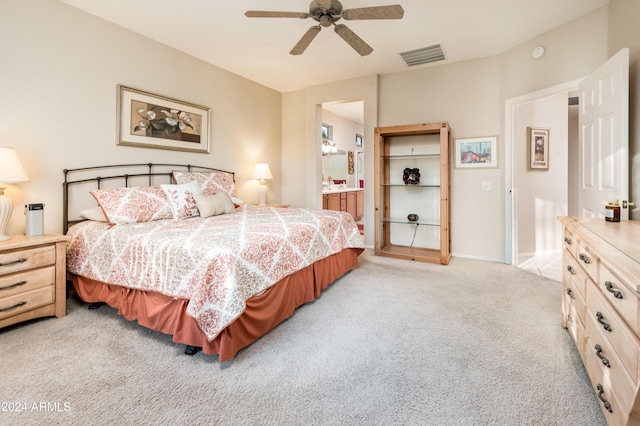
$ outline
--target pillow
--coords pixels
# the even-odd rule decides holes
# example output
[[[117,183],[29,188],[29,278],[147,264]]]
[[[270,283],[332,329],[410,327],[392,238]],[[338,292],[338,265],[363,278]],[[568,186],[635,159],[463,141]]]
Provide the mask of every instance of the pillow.
[[[99,222],[108,222],[101,207],[100,206],[96,206],[91,208],[86,209],[80,212],[80,216],[86,219]]]
[[[221,192],[221,193],[213,195],[198,194],[194,196],[201,217],[207,217],[236,212],[234,204],[231,198],[226,192]]]
[[[166,219],[171,219],[172,213],[166,195],[160,187],[156,186],[148,186],[144,187],[134,187],[101,189],[90,191],[90,193],[95,199],[102,210],[107,221],[112,225],[143,222]]]
[[[221,192],[226,192],[229,196],[233,197],[237,196],[233,179],[230,174],[222,172],[183,172],[174,170],[172,173],[174,179],[177,184],[183,184],[188,182],[195,181],[199,184],[202,194],[209,195],[214,195]]]
[[[170,184],[163,184],[161,187],[169,201],[171,209],[173,220],[180,220],[200,215],[199,213],[194,196],[201,193],[200,187],[197,182],[193,181],[183,184],[172,185]]]

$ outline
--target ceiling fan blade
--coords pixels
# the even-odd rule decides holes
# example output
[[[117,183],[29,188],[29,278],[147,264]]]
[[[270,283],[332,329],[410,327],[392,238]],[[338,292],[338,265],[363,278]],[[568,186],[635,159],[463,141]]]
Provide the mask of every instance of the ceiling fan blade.
[[[402,19],[405,10],[399,5],[390,5],[386,6],[367,7],[343,10],[342,17],[347,20],[361,20],[384,19]]]
[[[304,19],[310,17],[309,13],[297,12],[291,12],[269,11],[247,11],[244,16],[251,18],[299,18]]]
[[[293,48],[290,52],[291,55],[298,55],[302,54],[317,35],[321,31],[321,26],[317,25],[310,28],[307,31]]]
[[[344,25],[340,24],[336,24],[334,29],[336,33],[352,47],[357,52],[362,56],[368,55],[374,50],[350,29]]]

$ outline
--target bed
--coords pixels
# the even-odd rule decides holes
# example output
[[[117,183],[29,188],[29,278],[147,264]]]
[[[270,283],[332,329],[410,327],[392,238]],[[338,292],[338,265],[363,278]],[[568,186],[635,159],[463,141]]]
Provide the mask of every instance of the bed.
[[[126,319],[171,336],[174,342],[186,345],[185,353],[193,354],[201,350],[207,354],[216,354],[221,362],[231,361],[239,351],[258,339],[294,313],[295,309],[318,298],[323,290],[357,265],[363,244],[358,228],[349,213],[336,211],[248,206],[236,197],[234,173],[201,166],[147,163],[103,166],[64,170],[63,195],[63,229],[70,238],[67,249],[67,271],[77,295],[92,307],[105,303],[114,308]]]

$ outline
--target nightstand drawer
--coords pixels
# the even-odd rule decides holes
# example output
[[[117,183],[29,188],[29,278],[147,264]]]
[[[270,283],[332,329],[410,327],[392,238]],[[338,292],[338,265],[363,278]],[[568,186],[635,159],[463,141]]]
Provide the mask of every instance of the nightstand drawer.
[[[52,245],[42,247],[38,247],[20,250],[5,252],[0,255],[0,275],[35,268],[42,266],[53,265],[56,259],[55,254],[55,247]]]
[[[50,266],[48,267],[42,268],[30,271],[20,272],[13,274],[0,276],[0,301],[4,298],[23,293],[39,288],[51,285],[53,285],[55,281],[55,266]]]
[[[0,319],[6,318],[28,311],[32,310],[45,305],[52,304],[55,299],[54,291],[55,287],[52,285],[50,286],[4,298],[0,299]]]

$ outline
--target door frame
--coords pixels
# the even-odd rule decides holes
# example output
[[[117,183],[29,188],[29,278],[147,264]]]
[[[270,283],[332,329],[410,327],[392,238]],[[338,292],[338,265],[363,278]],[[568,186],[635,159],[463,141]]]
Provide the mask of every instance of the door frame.
[[[517,117],[517,108],[519,104],[531,102],[543,98],[566,92],[568,97],[569,92],[577,90],[580,82],[584,79],[581,78],[553,86],[509,99],[505,100],[505,170],[504,174],[505,182],[504,188],[505,188],[505,264],[517,265],[518,236],[517,233],[517,215],[515,199],[518,195],[513,166],[515,163],[513,147],[516,141],[516,135],[514,131]]]

